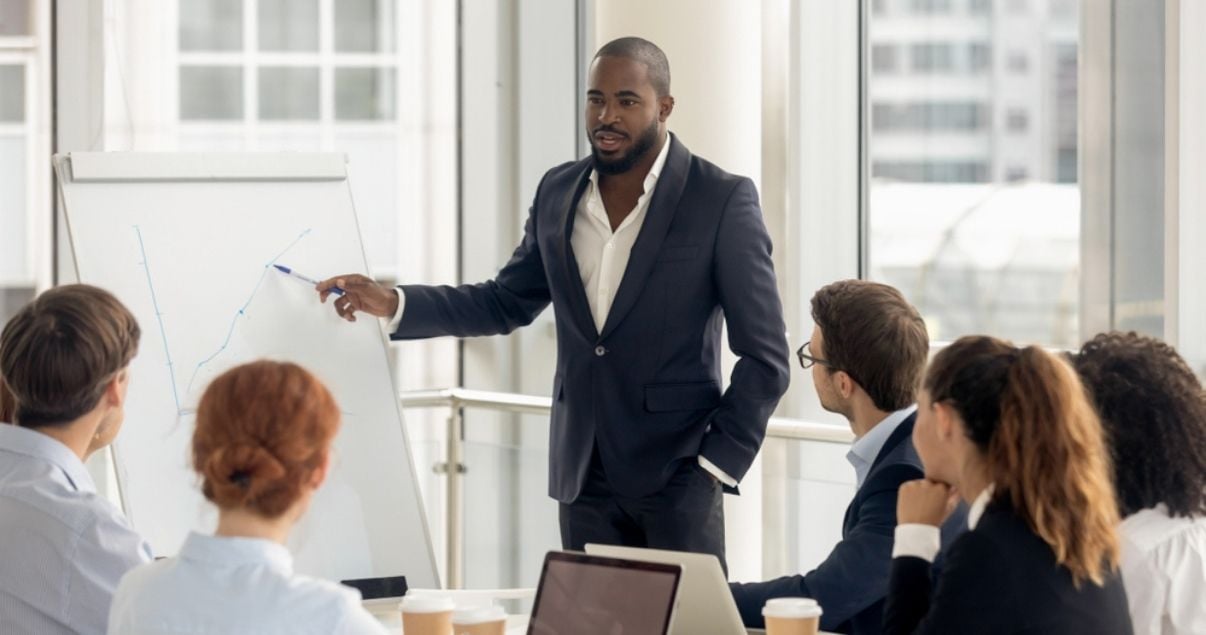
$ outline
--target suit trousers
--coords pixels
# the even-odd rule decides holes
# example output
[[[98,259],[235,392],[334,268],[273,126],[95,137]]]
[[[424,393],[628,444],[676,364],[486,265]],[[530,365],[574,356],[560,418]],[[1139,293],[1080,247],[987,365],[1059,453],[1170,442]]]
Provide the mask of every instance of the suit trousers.
[[[581,552],[588,543],[715,554],[726,572],[724,522],[721,484],[693,458],[682,460],[663,489],[647,496],[629,497],[612,491],[596,449],[592,452],[591,463],[586,481],[581,493],[572,503],[560,503],[559,515],[563,549]]]

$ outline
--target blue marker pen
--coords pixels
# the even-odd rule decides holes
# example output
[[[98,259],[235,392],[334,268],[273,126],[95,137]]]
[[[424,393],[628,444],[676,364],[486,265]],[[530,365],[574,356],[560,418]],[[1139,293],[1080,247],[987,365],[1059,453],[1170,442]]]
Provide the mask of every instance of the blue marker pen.
[[[291,268],[277,264],[272,265],[279,271],[284,274],[314,286],[318,285],[320,282],[297,272]],[[344,295],[344,290],[338,287],[332,287],[328,290],[335,295]]]

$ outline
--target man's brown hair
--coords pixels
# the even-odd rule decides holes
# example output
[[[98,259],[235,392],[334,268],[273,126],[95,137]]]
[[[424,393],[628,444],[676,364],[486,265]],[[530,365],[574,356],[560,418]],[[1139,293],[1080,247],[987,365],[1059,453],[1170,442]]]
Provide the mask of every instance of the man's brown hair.
[[[919,313],[898,290],[888,285],[862,280],[843,280],[827,285],[816,292],[811,301],[812,318],[823,334],[823,351],[813,351],[822,354],[830,370],[843,370],[866,392],[880,411],[890,412],[904,408],[916,401],[916,394],[928,356],[929,339],[925,324]]]
[[[24,427],[42,427],[66,424],[91,411],[100,400],[107,385],[117,373],[126,367],[137,352],[140,330],[134,316],[110,292],[88,285],[76,284],[62,286],[46,291],[20,310],[4,327],[0,335],[0,373],[15,399],[15,423]]]
[[[14,421],[15,407],[16,407],[15,401],[2,376],[0,376],[0,422],[7,423]]]

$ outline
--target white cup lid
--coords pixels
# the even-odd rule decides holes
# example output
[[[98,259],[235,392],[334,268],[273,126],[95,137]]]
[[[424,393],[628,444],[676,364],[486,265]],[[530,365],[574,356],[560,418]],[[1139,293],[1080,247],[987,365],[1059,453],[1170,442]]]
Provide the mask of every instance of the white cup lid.
[[[408,595],[402,599],[400,607],[403,612],[418,613],[432,613],[448,611],[452,611],[455,607],[453,600],[447,596],[429,595]]]
[[[808,598],[774,598],[767,601],[762,611],[764,617],[791,619],[819,617],[822,613],[822,609],[815,600]]]
[[[481,607],[458,610],[454,612],[452,622],[457,625],[468,625],[495,622],[506,619],[506,613],[502,606],[490,606],[488,607]]]

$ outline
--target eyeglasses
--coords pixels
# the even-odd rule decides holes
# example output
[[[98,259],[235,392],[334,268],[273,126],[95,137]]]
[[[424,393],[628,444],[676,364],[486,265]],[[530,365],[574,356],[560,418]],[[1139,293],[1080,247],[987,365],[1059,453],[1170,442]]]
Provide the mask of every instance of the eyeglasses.
[[[834,370],[840,370],[828,361],[808,354],[810,342],[806,342],[796,352],[800,366],[804,369],[809,369],[816,364],[820,364]]]

